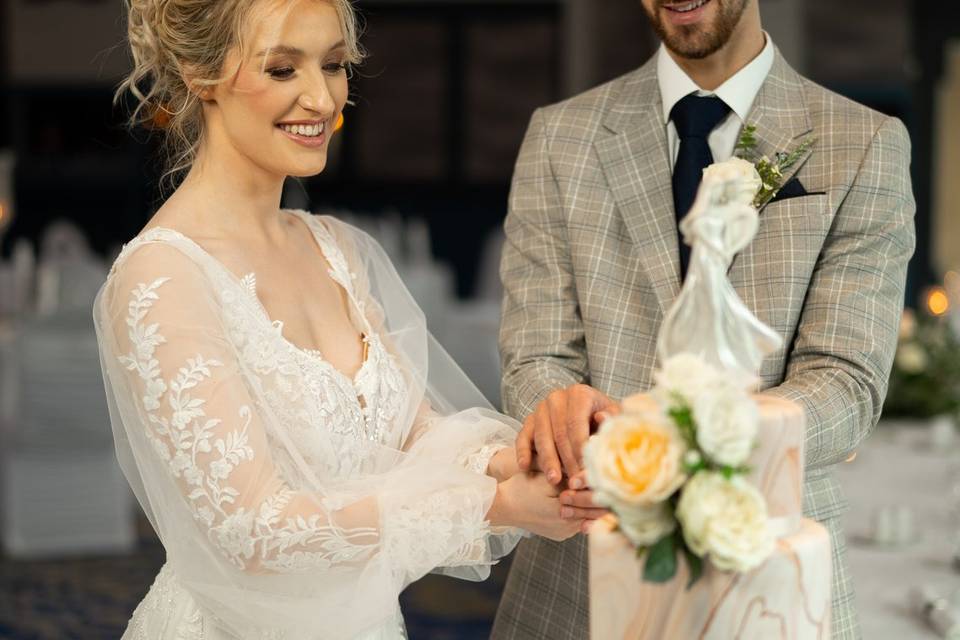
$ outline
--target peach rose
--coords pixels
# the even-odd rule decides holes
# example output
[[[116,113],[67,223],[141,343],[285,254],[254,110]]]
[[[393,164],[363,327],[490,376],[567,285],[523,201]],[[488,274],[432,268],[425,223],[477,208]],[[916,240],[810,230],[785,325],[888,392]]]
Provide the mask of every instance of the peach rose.
[[[589,483],[595,493],[595,500],[601,505],[613,508],[621,507],[654,506],[668,499],[686,480],[682,463],[686,447],[675,426],[657,413],[639,414],[625,414],[606,420],[597,434],[590,438],[584,449],[584,458]]]

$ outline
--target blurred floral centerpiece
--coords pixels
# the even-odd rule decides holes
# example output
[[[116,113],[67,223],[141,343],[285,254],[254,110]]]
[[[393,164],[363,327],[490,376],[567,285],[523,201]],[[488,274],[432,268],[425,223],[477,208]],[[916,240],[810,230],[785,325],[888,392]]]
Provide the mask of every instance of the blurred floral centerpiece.
[[[947,315],[949,301],[943,289],[934,287],[926,297],[926,310],[918,313],[909,309],[905,310],[901,319],[899,342],[890,378],[889,387],[883,413],[885,418],[903,418],[926,419],[945,415],[957,420],[960,416],[960,337]]]

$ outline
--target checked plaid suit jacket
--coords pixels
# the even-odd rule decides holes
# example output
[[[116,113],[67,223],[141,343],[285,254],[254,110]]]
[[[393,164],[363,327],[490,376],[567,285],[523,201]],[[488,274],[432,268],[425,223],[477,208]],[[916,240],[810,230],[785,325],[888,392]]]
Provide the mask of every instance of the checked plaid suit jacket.
[[[772,201],[761,210],[755,241],[735,258],[728,275],[746,305],[784,338],[784,347],[767,357],[760,371],[763,392],[797,401],[807,414],[804,512],[829,528],[833,550],[833,638],[860,638],[840,519],[846,503],[831,468],[849,457],[873,428],[879,416],[895,349],[908,260],[914,251],[914,204],[909,175],[910,141],[902,123],[835,94],[796,74],[777,50],[772,68],[746,122],[757,125],[758,151],[768,155],[793,149],[807,135],[817,138],[812,148],[784,177],[783,184],[798,177],[807,191]],[[503,371],[502,393],[506,411],[522,421],[550,391],[584,382],[617,399],[651,386],[660,321],[679,292],[678,236],[672,202],[671,171],[654,60],[637,70],[572,99],[535,112],[515,166],[501,270],[505,290],[500,343]],[[520,543],[491,637],[498,640],[516,638],[583,639],[588,637],[587,553],[583,535],[561,543],[534,537]]]

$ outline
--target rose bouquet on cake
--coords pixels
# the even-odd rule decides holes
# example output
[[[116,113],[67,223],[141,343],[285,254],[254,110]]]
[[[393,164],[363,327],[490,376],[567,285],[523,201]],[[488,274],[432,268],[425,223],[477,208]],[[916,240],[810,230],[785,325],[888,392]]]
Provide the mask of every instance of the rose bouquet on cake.
[[[589,480],[595,492],[595,500],[615,512],[619,528],[646,558],[643,575],[646,580],[661,582],[671,579],[676,572],[678,552],[686,556],[692,582],[699,577],[706,557],[720,570],[749,571],[763,562],[773,550],[773,536],[768,526],[766,504],[760,492],[745,480],[746,462],[754,446],[759,421],[756,403],[745,390],[732,383],[729,377],[696,356],[683,353],[668,360],[657,376],[657,384],[648,396],[625,402],[624,413],[605,421],[596,435],[587,443],[584,454]]]
[[[765,355],[779,347],[782,339],[747,310],[726,277],[733,257],[751,242],[758,228],[758,214],[753,201],[763,183],[752,163],[735,158],[707,168],[693,207],[680,226],[686,241],[693,246],[690,268],[679,297],[665,317],[657,345],[662,366],[654,375],[654,388],[625,400],[622,413],[605,421],[583,449],[589,483],[598,503],[611,509],[618,521],[618,527],[645,559],[643,579],[663,583],[676,575],[679,555],[686,556],[691,585],[700,577],[705,559],[721,570],[747,572],[763,563],[774,549],[774,536],[770,526],[764,497],[746,478],[749,457],[755,446],[759,421],[758,405],[749,392],[757,383],[756,374]]]

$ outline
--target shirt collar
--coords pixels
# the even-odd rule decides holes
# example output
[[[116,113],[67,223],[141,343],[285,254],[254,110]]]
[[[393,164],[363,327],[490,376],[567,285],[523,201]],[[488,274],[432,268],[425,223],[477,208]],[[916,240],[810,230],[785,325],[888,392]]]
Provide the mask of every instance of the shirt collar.
[[[664,123],[669,122],[671,110],[678,101],[687,95],[696,92],[700,95],[715,95],[723,100],[740,119],[745,122],[754,101],[774,62],[774,49],[770,35],[764,32],[765,44],[762,52],[727,80],[714,91],[703,91],[671,57],[662,43],[658,49],[657,74],[662,102]]]

